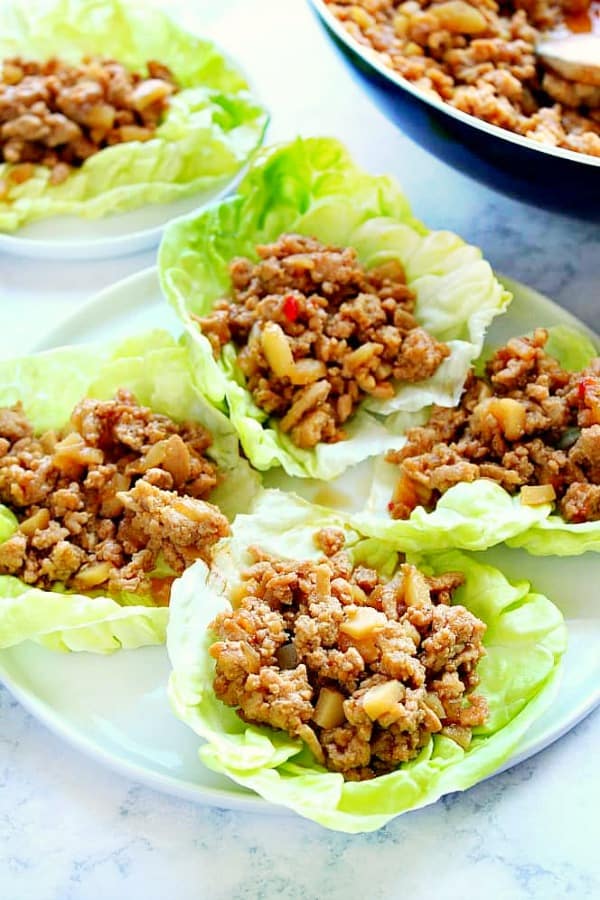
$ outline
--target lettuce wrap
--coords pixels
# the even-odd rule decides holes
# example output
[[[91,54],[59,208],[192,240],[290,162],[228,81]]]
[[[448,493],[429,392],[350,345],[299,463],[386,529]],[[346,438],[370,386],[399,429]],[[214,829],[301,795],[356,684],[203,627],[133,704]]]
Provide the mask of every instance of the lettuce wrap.
[[[441,496],[432,512],[428,512],[421,506],[417,507],[407,520],[394,520],[389,517],[387,506],[398,477],[398,467],[382,459],[376,460],[371,493],[365,510],[354,517],[355,524],[365,534],[397,543],[410,550],[441,550],[449,548],[484,550],[505,540],[510,547],[522,547],[532,554],[565,556],[582,554],[587,551],[600,551],[600,521],[577,524],[567,523],[559,514],[552,514],[552,503],[530,506],[522,504],[519,494],[511,495],[494,481],[482,479],[469,483],[460,483],[449,489]],[[568,326],[550,328],[546,351],[568,371],[578,371],[586,367],[598,351],[588,336]],[[489,347],[484,355],[492,355]]]
[[[257,476],[239,455],[237,436],[224,416],[204,401],[194,382],[187,350],[165,332],[156,331],[115,344],[66,347],[18,359],[0,361],[0,407],[22,401],[24,410],[38,433],[64,427],[74,406],[85,396],[109,400],[119,387],[131,390],[139,403],[179,421],[198,421],[209,429],[214,441],[207,452],[217,464],[224,480],[209,497],[229,518],[248,508],[260,487]],[[54,649],[104,652],[164,642],[169,609],[153,605],[150,599],[123,593],[117,597],[97,595],[84,596],[57,589],[50,591],[37,589],[10,575],[0,575],[0,649],[28,639]],[[0,542],[5,540],[17,529],[17,519],[7,507],[0,505]]]
[[[145,74],[148,60],[156,60],[171,67],[179,87],[152,139],[146,142],[131,141],[106,148],[87,159],[81,168],[73,169],[63,184],[50,184],[51,169],[36,165],[34,176],[20,185],[10,182],[10,164],[0,164],[0,180],[6,189],[0,193],[0,231],[11,232],[28,223],[45,217],[68,214],[93,218],[126,211],[145,204],[170,202],[194,194],[214,193],[230,182],[261,142],[267,121],[266,111],[251,97],[245,79],[214,45],[182,30],[165,14],[146,5],[110,0],[38,0],[25,4],[16,0],[8,0],[0,5],[0,59],[18,55],[28,59],[45,59],[54,56],[74,64],[87,54],[113,58],[132,70]]]
[[[467,579],[453,597],[487,624],[484,642],[487,653],[477,667],[481,680],[476,692],[487,698],[490,718],[474,731],[472,743],[466,751],[444,735],[435,734],[416,758],[388,774],[364,782],[344,782],[342,776],[318,766],[306,747],[283,732],[244,723],[233,710],[217,699],[213,690],[214,662],[207,650],[215,638],[206,628],[218,612],[230,608],[229,592],[239,581],[239,571],[247,565],[249,544],[292,559],[318,556],[312,538],[314,531],[328,524],[344,528],[353,559],[391,576],[398,562],[397,545],[364,539],[340,516],[278,491],[265,491],[250,514],[237,516],[231,537],[221,544],[211,571],[201,562],[194,563],[174,585],[167,644],[173,669],[169,686],[170,700],[177,715],[205,740],[199,751],[202,763],[276,804],[284,805],[326,827],[351,833],[376,830],[402,812],[430,804],[446,793],[466,789],[495,771],[513,753],[527,729],[551,704],[559,684],[562,656],[566,643],[566,630],[560,610],[545,597],[532,591],[527,581],[511,584],[498,570],[460,552],[409,555],[408,560],[431,574],[460,570]]]
[[[289,475],[331,479],[352,465],[397,443],[390,430],[390,413],[414,413],[433,403],[450,406],[457,403],[471,362],[480,354],[487,325],[508,305],[510,298],[479,251],[450,232],[430,232],[412,216],[408,201],[393,178],[369,175],[356,166],[340,142],[316,137],[265,150],[243,180],[237,194],[193,217],[171,223],[165,233],[159,252],[159,268],[163,290],[184,323],[195,347],[196,375],[208,399],[229,415],[251,464],[261,470],[282,465]],[[230,294],[229,262],[238,255],[257,259],[255,245],[275,240],[285,231],[305,234],[331,244],[354,247],[363,266],[370,267],[398,259],[404,266],[408,284],[416,294],[415,317],[434,337],[449,344],[451,351],[433,377],[415,384],[397,384],[394,397],[388,400],[366,399],[348,422],[348,439],[335,444],[322,443],[312,450],[299,449],[254,402],[239,368],[234,344],[226,344],[218,360],[192,316],[209,314],[216,300]]]

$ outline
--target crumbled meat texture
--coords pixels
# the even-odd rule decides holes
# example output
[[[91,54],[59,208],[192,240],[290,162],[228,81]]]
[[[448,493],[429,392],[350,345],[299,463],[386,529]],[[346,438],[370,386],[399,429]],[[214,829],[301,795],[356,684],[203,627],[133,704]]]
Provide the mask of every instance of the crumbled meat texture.
[[[345,542],[345,535],[342,529],[334,527],[324,527],[315,533],[314,539],[316,547],[322,551],[327,557],[331,557],[343,549]]]
[[[15,165],[8,170],[4,184],[4,192],[28,179],[34,172],[34,163],[51,168],[50,183],[56,184],[66,180],[72,167],[79,167],[89,157],[106,147],[126,141],[146,141],[152,137],[172,95],[177,89],[172,73],[167,67],[155,61],[147,62],[148,76],[129,71],[119,63],[111,59],[86,58],[77,66],[54,58],[39,63],[16,57],[4,60],[0,67],[0,160]]]
[[[577,523],[600,520],[600,358],[595,358],[584,371],[566,372],[545,350],[548,333],[539,328],[532,337],[514,338],[496,352],[486,366],[486,378],[470,376],[458,409],[435,407],[427,425],[408,430],[408,440],[401,450],[387,452],[387,460],[398,465],[401,471],[388,507],[393,518],[406,518],[419,504],[431,511],[444,491],[457,484],[487,478],[497,482],[510,493],[516,493],[525,485],[552,485],[559,511],[567,521]]]
[[[564,518],[568,521],[579,522],[600,520],[600,484],[586,484],[576,483],[569,486],[560,503],[560,510]]]
[[[478,683],[477,664],[485,652],[482,642],[485,625],[462,605],[451,605],[451,595],[465,580],[457,571],[427,577],[406,563],[388,581],[364,565],[354,565],[349,554],[343,549],[343,531],[329,527],[315,534],[315,543],[330,554],[318,560],[291,561],[275,558],[255,547],[249,550],[253,563],[242,574],[242,582],[236,589],[236,609],[220,613],[210,626],[217,639],[209,650],[215,661],[214,693],[225,703],[236,708],[243,721],[271,725],[305,741],[319,762],[350,780],[361,780],[385,773],[414,757],[434,733],[441,732],[468,744],[472,728],[485,722],[488,714],[484,697],[471,693]],[[337,695],[337,717],[323,720],[317,706],[322,692]],[[358,635],[345,627],[365,610],[378,621]],[[373,708],[371,689],[383,687],[394,692],[389,702],[380,709]]]
[[[427,93],[466,113],[544,144],[600,157],[600,87],[568,81],[543,67],[536,57],[536,45],[546,31],[572,26],[578,32],[600,28],[600,3],[596,0],[506,0],[500,4],[491,0],[325,0],[354,39],[376,53],[383,63]]]
[[[129,491],[118,494],[119,500],[123,503],[125,514],[117,531],[118,539],[129,553],[133,554],[143,549],[151,552],[155,559],[161,552],[165,563],[179,574],[197,558],[208,559],[210,548],[229,531],[227,518],[212,504],[189,497],[182,498],[176,491],[168,491],[158,488],[142,478]]]
[[[34,586],[49,588],[58,582],[75,591],[98,590],[112,594],[131,592],[160,603],[168,602],[171,576],[153,577],[159,559],[178,575],[197,558],[208,560],[214,543],[229,532],[228,520],[205,498],[217,484],[216,466],[204,455],[211,442],[210,434],[199,424],[178,424],[139,405],[131,394],[121,389],[111,401],[85,399],[76,406],[64,434],[48,432],[36,438],[20,404],[0,410],[0,500],[16,514],[20,528],[0,546],[0,573],[16,575]]]
[[[196,319],[218,356],[224,344],[232,340],[239,350],[238,361],[256,404],[266,413],[279,418],[279,426],[298,447],[310,448],[321,442],[335,442],[346,438],[343,426],[366,396],[385,399],[394,395],[394,382],[419,382],[432,376],[451,351],[420,327],[413,314],[415,299],[407,284],[402,266],[394,260],[365,272],[352,248],[336,248],[301,235],[283,234],[275,243],[257,247],[258,263],[241,257],[231,263],[232,298],[218,301],[210,315]],[[266,342],[267,328],[274,329],[283,354],[269,355]]]
[[[11,443],[29,437],[32,433],[32,427],[22,410],[22,406],[18,404],[17,406],[11,408],[5,407],[0,409],[0,437]]]

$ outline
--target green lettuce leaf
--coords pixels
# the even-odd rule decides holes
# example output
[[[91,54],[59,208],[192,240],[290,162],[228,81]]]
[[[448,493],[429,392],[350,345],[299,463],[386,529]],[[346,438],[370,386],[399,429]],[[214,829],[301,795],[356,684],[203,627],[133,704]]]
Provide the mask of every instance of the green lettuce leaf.
[[[205,401],[195,384],[187,350],[167,333],[157,330],[114,345],[109,344],[67,347],[17,359],[0,361],[0,406],[12,405],[20,400],[37,432],[61,428],[67,423],[73,407],[85,395],[108,400],[119,387],[131,390],[139,402],[178,421],[190,420],[200,422],[210,430],[214,440],[207,453],[215,460],[223,476],[222,482],[210,497],[232,519],[238,511],[248,509],[260,487],[258,476],[239,455],[237,436],[225,416]],[[30,639],[56,649],[82,649],[109,652],[120,647],[130,647],[164,642],[168,609],[151,605],[151,600],[123,594],[122,598],[78,595],[57,590],[47,591],[32,588],[13,576],[0,576],[0,647],[5,647]],[[0,505],[0,541],[6,540],[16,528],[17,520],[8,508]]]
[[[398,467],[379,458],[375,463],[371,492],[365,510],[353,517],[354,524],[365,534],[395,542],[408,549],[439,550],[450,548],[484,550],[505,540],[509,546],[523,548],[535,555],[578,555],[588,551],[600,551],[600,522],[569,524],[559,515],[552,514],[553,505],[548,503],[533,507],[521,504],[519,495],[512,496],[495,482],[485,479],[470,483],[460,483],[443,494],[431,513],[418,506],[407,520],[391,520],[386,508],[398,476]],[[578,371],[586,367],[598,351],[588,336],[567,326],[551,328],[547,349],[568,371]]]
[[[253,165],[234,196],[192,218],[172,223],[166,231],[158,254],[162,288],[183,321],[194,344],[198,380],[210,401],[228,413],[249,459],[261,471],[281,464],[290,475],[331,479],[350,466],[395,444],[386,416],[399,411],[411,413],[431,404],[455,405],[471,362],[480,354],[485,332],[492,319],[506,308],[510,298],[478,251],[450,232],[430,232],[413,217],[406,199],[393,178],[368,175],[356,166],[342,145],[333,139],[315,138],[271,148]],[[398,384],[394,398],[384,402],[370,398],[348,425],[349,439],[334,445],[323,444],[312,450],[300,450],[253,401],[237,363],[233,344],[226,345],[218,361],[190,315],[207,315],[216,300],[230,292],[229,261],[240,255],[256,258],[255,245],[273,240],[285,231],[312,235],[325,242],[356,247],[361,262],[369,267],[397,258],[404,264],[409,284],[417,295],[415,316],[434,336],[449,343],[452,352],[433,377],[418,384]]]
[[[600,344],[598,340],[594,341],[584,333],[567,325],[560,325],[549,329],[549,337],[545,348],[547,353],[557,359],[565,370],[575,372],[586,368],[594,357],[598,355]]]
[[[26,640],[32,640],[50,649],[64,651],[89,651],[106,653],[121,649],[133,649],[141,646],[164,643],[169,613],[169,608],[138,605],[122,606],[113,599],[101,596],[95,597],[42,590],[30,587],[12,576],[0,576],[0,649],[12,646]]]
[[[341,517],[277,491],[265,491],[251,514],[237,516],[231,539],[224,541],[211,573],[203,563],[195,563],[174,585],[167,642],[172,668],[168,693],[176,714],[204,739],[199,756],[209,768],[224,774],[273,803],[283,805],[327,827],[348,832],[370,831],[383,826],[397,814],[432,803],[445,793],[466,789],[495,771],[513,753],[528,728],[551,704],[559,683],[561,657],[566,647],[566,630],[560,610],[545,597],[532,591],[526,580],[512,585],[498,570],[458,551],[408,556],[409,560],[428,572],[461,571],[466,583],[455,593],[455,602],[464,605],[487,624],[485,639],[487,653],[477,669],[482,679],[477,691],[487,698],[491,715],[485,725],[474,730],[474,739],[466,751],[444,736],[435,735],[416,759],[391,773],[369,781],[344,783],[341,774],[328,772],[316,763],[302,743],[270,728],[244,724],[232,709],[217,700],[213,692],[214,662],[207,651],[214,638],[206,628],[217,613],[229,607],[228,594],[239,578],[239,572],[247,563],[246,547],[251,543],[287,557],[298,558],[318,555],[311,538],[314,531],[326,523],[344,527],[353,558],[392,572],[398,558],[393,545],[363,539]]]
[[[509,546],[523,548],[533,555],[542,556],[554,555],[559,556],[567,556],[580,555],[589,551],[600,552],[600,521],[577,524],[568,523],[560,516],[550,514],[547,518],[536,522],[527,530],[510,538],[506,542]]]
[[[0,181],[9,186],[0,203],[0,231],[11,232],[26,223],[49,216],[73,214],[90,218],[127,211],[145,204],[170,202],[194,194],[213,194],[230,182],[260,144],[268,118],[263,108],[250,96],[245,79],[215,46],[182,30],[167,15],[146,5],[115,0],[33,0],[25,5],[17,0],[8,0],[0,5],[0,58],[16,55],[39,59],[55,56],[76,63],[84,56],[101,54],[118,60],[130,69],[144,73],[147,61],[154,59],[170,66],[180,85],[151,141],[117,144],[94,155],[59,185],[50,184],[50,169],[36,165],[34,177],[19,185],[9,182],[10,164],[0,164]]]

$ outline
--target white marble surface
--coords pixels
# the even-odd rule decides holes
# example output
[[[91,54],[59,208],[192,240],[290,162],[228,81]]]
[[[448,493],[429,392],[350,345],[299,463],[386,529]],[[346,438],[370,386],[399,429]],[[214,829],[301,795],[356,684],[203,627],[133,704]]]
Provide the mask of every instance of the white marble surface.
[[[600,734],[600,711],[592,715],[565,738],[530,761],[462,795],[453,796],[431,808],[405,816],[375,835],[353,837],[333,834],[293,817],[265,817],[207,809],[156,793],[116,775],[65,746],[28,715],[4,690],[0,690],[0,900],[162,900],[170,895],[180,900],[245,898],[295,900],[330,898],[403,898],[452,900],[476,893],[491,898],[553,900],[569,896],[582,900],[600,896],[600,859],[596,848],[600,783],[596,758]],[[600,325],[600,228],[531,209],[482,188],[424,153],[388,124],[351,81],[302,0],[196,0],[194,15],[205,18],[212,32],[245,66],[273,116],[270,139],[279,140],[302,134],[331,134],[343,138],[366,167],[396,174],[411,197],[417,214],[433,227],[451,228],[481,246],[496,268],[543,291],[599,329]],[[71,264],[29,261],[0,254],[0,356],[24,351],[95,290],[153,263],[153,252],[109,261]],[[183,2],[178,4],[188,20],[193,15]]]

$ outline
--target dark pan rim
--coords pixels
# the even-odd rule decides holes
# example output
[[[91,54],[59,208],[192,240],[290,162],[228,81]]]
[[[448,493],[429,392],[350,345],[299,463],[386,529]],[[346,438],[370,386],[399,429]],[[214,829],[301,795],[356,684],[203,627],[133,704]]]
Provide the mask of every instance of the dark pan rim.
[[[463,112],[451,106],[441,99],[429,94],[409,81],[382,62],[377,51],[367,48],[352,37],[329,9],[324,0],[309,0],[316,12],[330,31],[335,35],[337,39],[387,81],[440,112],[478,130],[498,139],[507,141],[522,148],[592,168],[600,168],[600,158],[592,155],[540,143],[511,131],[489,123],[472,115]]]

